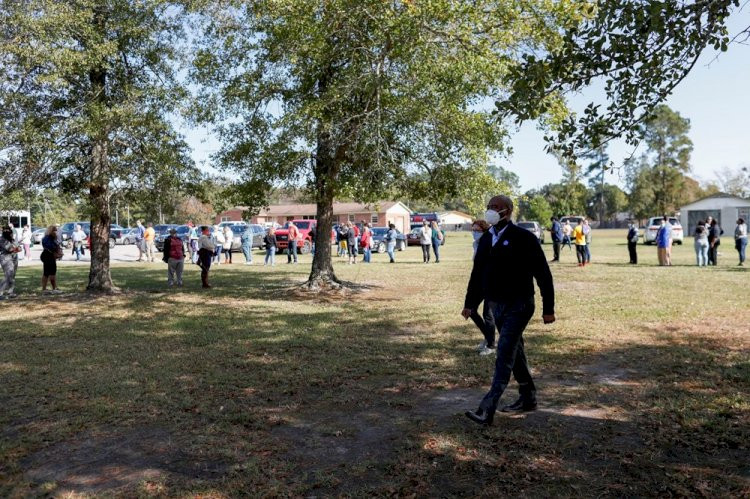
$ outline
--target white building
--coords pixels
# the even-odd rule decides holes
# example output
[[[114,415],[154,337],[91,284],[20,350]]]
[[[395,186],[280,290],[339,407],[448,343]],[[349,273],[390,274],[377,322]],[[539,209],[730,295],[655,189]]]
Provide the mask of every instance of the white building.
[[[22,228],[25,224],[31,226],[31,216],[29,211],[19,210],[14,211],[0,211],[0,225],[6,225],[12,223],[15,228]]]
[[[458,211],[447,211],[438,213],[440,224],[445,230],[460,230],[469,229],[474,219],[468,214]]]
[[[696,201],[681,207],[679,217],[685,234],[692,234],[699,220],[705,221],[708,216],[711,216],[718,221],[719,225],[724,229],[725,233],[731,233],[738,218],[743,218],[747,223],[750,218],[750,199],[746,199],[726,194],[720,193]]]

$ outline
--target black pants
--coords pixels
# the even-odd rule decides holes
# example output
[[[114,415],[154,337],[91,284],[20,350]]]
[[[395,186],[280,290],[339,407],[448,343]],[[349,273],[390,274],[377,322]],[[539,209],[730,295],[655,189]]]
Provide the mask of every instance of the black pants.
[[[430,252],[431,246],[430,244],[424,245],[426,244],[422,244],[423,257],[423,261],[425,262],[429,262],[430,260]]]
[[[633,264],[637,264],[637,244],[638,243],[629,241],[627,244],[628,244],[628,249],[630,257],[630,263]]]
[[[716,242],[712,247],[709,243],[708,258],[708,264],[715,266],[718,264],[718,248],[720,244],[717,240]]]
[[[553,252],[554,256],[553,261],[559,261],[560,257],[560,253],[561,243],[558,241],[553,241]]]
[[[485,300],[483,306],[483,311],[482,316],[479,315],[477,310],[472,311],[471,319],[483,334],[487,348],[495,348],[495,333],[494,304]]]
[[[533,297],[513,302],[502,302],[494,304],[494,314],[496,326],[500,332],[495,369],[491,388],[480,403],[480,408],[489,413],[494,413],[497,408],[499,401],[510,380],[511,373],[519,385],[519,394],[525,401],[532,402],[536,400],[536,390],[530,372],[527,359],[525,353],[522,335],[526,326],[533,315],[535,307]]]

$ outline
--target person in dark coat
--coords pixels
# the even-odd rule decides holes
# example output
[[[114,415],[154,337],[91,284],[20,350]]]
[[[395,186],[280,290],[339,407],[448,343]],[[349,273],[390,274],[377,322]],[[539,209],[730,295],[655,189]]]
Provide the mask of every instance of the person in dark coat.
[[[716,219],[712,219],[709,226],[708,238],[709,248],[708,255],[709,265],[718,266],[718,249],[721,243],[720,238],[723,232]]]
[[[560,262],[560,250],[563,239],[563,233],[562,226],[556,217],[551,217],[551,226],[550,231],[553,247],[553,252],[554,256],[551,262]]]
[[[629,263],[632,264],[637,264],[637,244],[639,239],[639,235],[638,226],[635,222],[631,221],[628,232],[627,237],[627,242],[630,260]]]
[[[555,321],[553,279],[542,248],[532,233],[512,223],[513,202],[508,196],[495,196],[489,202],[484,219],[493,226],[480,239],[461,315],[468,320],[482,300],[490,301],[494,307],[495,324],[500,333],[497,349],[497,358],[491,387],[476,411],[466,411],[466,417],[481,425],[491,425],[501,397],[509,382],[512,374],[518,383],[520,397],[513,403],[502,408],[504,412],[533,410],[537,407],[536,392],[526,357],[522,335],[534,312],[534,279],[541,290],[543,305],[543,320],[546,325]]]

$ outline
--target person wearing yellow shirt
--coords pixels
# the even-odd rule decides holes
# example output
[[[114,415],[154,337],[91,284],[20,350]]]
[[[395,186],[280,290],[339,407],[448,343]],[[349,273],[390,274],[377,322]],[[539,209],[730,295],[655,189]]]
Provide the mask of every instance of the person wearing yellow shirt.
[[[573,230],[573,236],[576,248],[576,254],[578,262],[578,266],[584,266],[587,260],[586,255],[586,236],[584,232],[583,223],[583,218],[578,223],[578,224]]]
[[[154,247],[155,233],[152,223],[148,223],[147,228],[144,233],[145,255],[146,261],[154,262]]]

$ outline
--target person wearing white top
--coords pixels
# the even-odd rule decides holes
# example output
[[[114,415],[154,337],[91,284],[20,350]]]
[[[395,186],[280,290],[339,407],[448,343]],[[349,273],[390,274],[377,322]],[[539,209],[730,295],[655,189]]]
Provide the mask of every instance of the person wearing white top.
[[[221,228],[216,224],[213,231],[213,236],[215,247],[213,258],[219,266],[221,263],[221,255],[223,250],[223,246],[225,241],[224,234]]]
[[[234,234],[231,228],[228,225],[224,227],[224,243],[223,247],[224,259],[224,263],[232,264],[232,247],[234,238]]]
[[[26,260],[31,260],[31,255],[30,251],[31,243],[32,238],[31,231],[28,225],[25,225],[22,232],[20,241],[23,247],[24,251],[24,255]]]
[[[429,263],[430,259],[430,249],[432,245],[432,231],[427,221],[424,221],[421,229],[420,230],[420,244],[422,248],[423,254],[423,263]]]
[[[76,225],[75,229],[71,235],[71,238],[75,255],[76,255],[76,261],[80,261],[81,256],[83,253],[83,242],[86,238],[86,234],[82,229],[80,225]]]
[[[746,249],[748,242],[748,233],[747,226],[743,218],[739,218],[737,221],[737,225],[734,232],[735,240],[735,245],[737,250],[739,254],[739,266],[743,266],[746,258]]]

